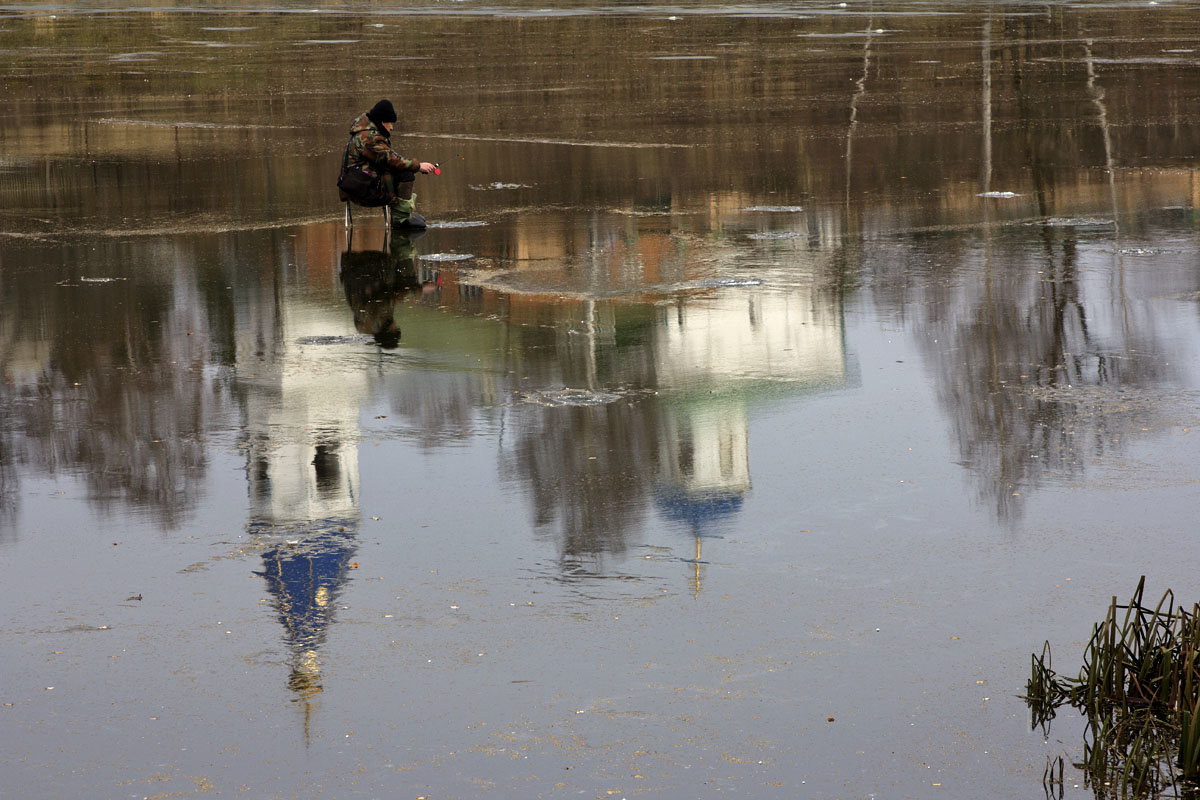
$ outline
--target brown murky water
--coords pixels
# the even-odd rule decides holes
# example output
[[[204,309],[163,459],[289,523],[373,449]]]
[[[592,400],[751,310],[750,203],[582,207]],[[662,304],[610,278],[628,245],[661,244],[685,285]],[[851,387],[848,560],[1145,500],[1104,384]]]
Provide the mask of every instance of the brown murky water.
[[[340,2],[0,5],[0,485],[1,797],[713,797],[1040,797],[1047,757],[1078,757],[1078,727],[1059,719],[1048,740],[1030,731],[1020,699],[1030,654],[1048,638],[1065,658],[1109,601],[1138,582],[1196,600],[1194,517],[1200,502],[1200,216],[1200,3],[784,3],[759,5],[385,4]],[[350,119],[385,95],[403,106],[396,147],[444,169],[417,182],[418,206],[435,224],[421,237],[387,236],[378,212],[359,211],[350,236],[332,186]],[[1068,769],[1067,797],[1094,793]]]

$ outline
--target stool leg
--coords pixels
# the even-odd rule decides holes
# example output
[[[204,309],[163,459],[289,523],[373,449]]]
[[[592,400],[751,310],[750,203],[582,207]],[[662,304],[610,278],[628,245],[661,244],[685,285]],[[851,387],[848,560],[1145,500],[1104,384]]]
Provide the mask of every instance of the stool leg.
[[[352,225],[352,219],[351,214],[350,203],[346,201],[345,208],[345,226],[348,230]]]
[[[388,204],[383,206],[385,222],[390,231],[391,223],[391,208]]]

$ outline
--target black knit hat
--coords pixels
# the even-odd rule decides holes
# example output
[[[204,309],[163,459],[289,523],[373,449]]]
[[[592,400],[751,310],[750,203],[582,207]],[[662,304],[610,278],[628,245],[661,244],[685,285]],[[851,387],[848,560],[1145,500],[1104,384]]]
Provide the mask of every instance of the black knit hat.
[[[397,115],[391,102],[386,99],[381,99],[367,112],[369,119],[377,124],[381,124],[387,122],[395,123],[397,120]]]

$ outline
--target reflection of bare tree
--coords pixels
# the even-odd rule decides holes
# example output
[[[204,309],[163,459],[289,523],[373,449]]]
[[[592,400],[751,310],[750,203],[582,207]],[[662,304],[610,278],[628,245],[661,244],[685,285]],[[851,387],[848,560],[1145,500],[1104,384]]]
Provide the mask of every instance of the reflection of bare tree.
[[[149,510],[163,527],[175,527],[196,502],[207,464],[204,442],[214,403],[220,401],[214,380],[205,368],[209,361],[207,325],[202,312],[203,302],[185,280],[171,287],[139,282],[85,283],[76,276],[57,285],[44,272],[18,271],[5,282],[15,297],[39,297],[36,309],[24,303],[5,306],[9,324],[1,348],[8,355],[0,401],[6,421],[5,463],[21,462],[50,474],[78,474],[87,486],[90,502],[104,509],[116,501]],[[17,493],[16,480],[9,470],[4,481],[6,494]],[[64,268],[79,271],[81,262],[67,261]],[[112,252],[105,263],[120,263],[119,253]]]
[[[516,440],[502,450],[501,475],[519,478],[531,493],[536,528],[555,533],[564,563],[578,565],[584,560],[624,550],[627,534],[643,519],[658,471],[657,441],[660,434],[655,399],[636,396],[639,391],[654,384],[654,365],[642,309],[604,307],[598,310],[588,303],[583,308],[582,334],[538,328],[523,337],[524,349],[508,354],[535,387],[619,388],[629,393],[609,402],[555,407],[517,401],[506,411],[505,436]]]
[[[7,429],[0,427],[0,543],[15,535],[15,524],[19,508],[19,480],[14,462],[13,443],[11,434]]]
[[[1162,343],[1122,340],[1120,330],[1094,331],[1079,278],[1079,241],[1076,229],[1044,227],[1042,234],[1043,257],[1039,260],[1040,273],[1029,268],[1029,255],[1020,248],[1005,249],[1006,240],[989,242],[984,252],[966,256],[984,260],[982,280],[966,280],[957,294],[921,304],[923,318],[915,320],[927,356],[938,370],[938,395],[952,420],[963,463],[979,480],[981,495],[1004,521],[1019,515],[1021,490],[1038,485],[1050,476],[1080,475],[1089,461],[1110,451],[1126,430],[1145,421],[1146,406],[1127,393],[1168,378],[1163,361],[1135,356],[1136,352],[1162,352]]]
[[[582,559],[623,552],[628,534],[643,520],[658,472],[658,436],[655,401],[648,398],[635,404],[623,400],[599,405],[548,409],[534,406],[514,409],[508,425],[517,429],[517,444],[505,451],[501,467],[504,474],[518,476],[531,492],[537,529],[553,530],[564,563],[579,563]]]

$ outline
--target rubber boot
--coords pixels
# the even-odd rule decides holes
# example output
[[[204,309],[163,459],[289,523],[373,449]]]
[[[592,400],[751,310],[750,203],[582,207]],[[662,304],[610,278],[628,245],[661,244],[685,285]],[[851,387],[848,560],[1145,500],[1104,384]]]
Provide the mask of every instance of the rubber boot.
[[[427,227],[426,219],[415,212],[415,203],[416,195],[414,194],[409,198],[397,198],[392,205],[392,211],[391,224],[393,228],[422,229]]]

